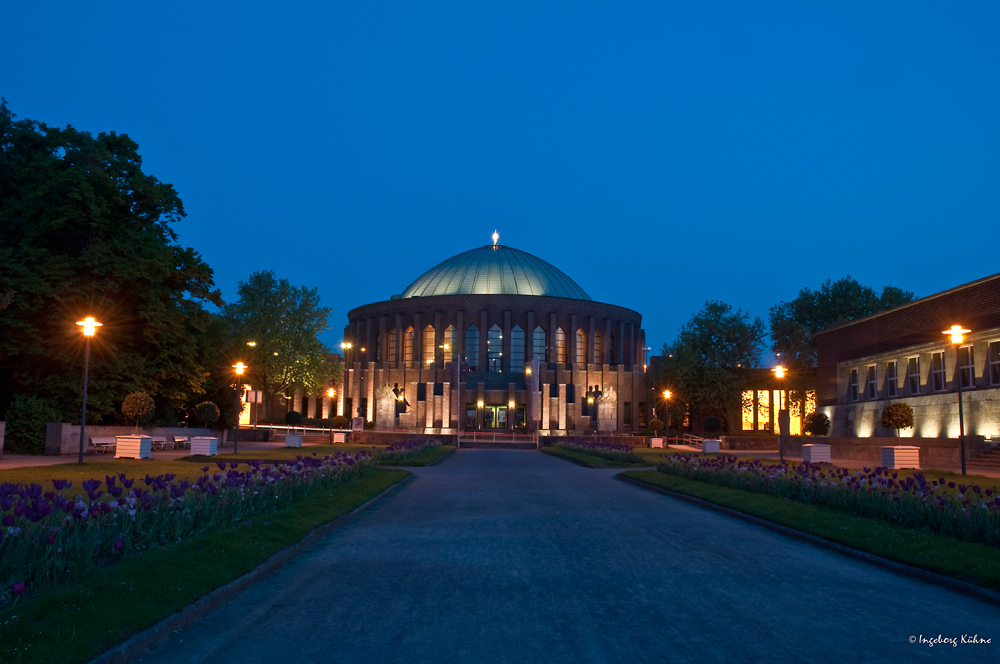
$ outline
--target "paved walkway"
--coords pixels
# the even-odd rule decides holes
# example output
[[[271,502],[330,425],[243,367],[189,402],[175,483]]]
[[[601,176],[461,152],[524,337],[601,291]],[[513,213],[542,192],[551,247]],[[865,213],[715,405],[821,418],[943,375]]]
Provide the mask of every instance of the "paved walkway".
[[[459,450],[439,466],[417,469],[415,482],[309,548],[293,562],[207,616],[199,625],[173,634],[140,657],[140,662],[203,662],[243,664],[256,661],[307,662],[599,662],[886,661],[958,659],[996,662],[1000,651],[1000,608],[883,570],[748,523],[627,485],[613,477],[615,471],[589,470],[534,451]],[[929,646],[909,643],[910,638],[975,635],[993,639],[993,645]]]

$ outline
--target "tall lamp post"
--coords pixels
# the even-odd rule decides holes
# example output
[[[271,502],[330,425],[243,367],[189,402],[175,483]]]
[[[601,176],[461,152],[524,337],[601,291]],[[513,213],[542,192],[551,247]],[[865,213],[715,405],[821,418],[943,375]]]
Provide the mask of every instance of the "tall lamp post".
[[[789,420],[787,413],[787,396],[782,394],[784,385],[784,381],[786,370],[783,366],[779,364],[772,370],[779,381],[779,389],[778,393],[779,405],[778,415],[779,431],[779,460],[784,461],[785,438],[787,437],[788,433],[787,429]],[[784,404],[785,408],[780,407]]]
[[[78,462],[82,465],[85,441],[85,430],[87,399],[89,371],[89,359],[91,339],[95,334],[97,327],[102,326],[102,323],[98,322],[92,317],[87,317],[82,321],[75,323],[83,327],[83,333],[85,337],[85,361],[83,383],[83,393]]]
[[[964,418],[962,394],[962,370],[960,364],[960,347],[964,340],[964,335],[969,333],[972,330],[964,329],[959,325],[954,325],[948,330],[943,331],[943,334],[950,336],[950,339],[956,350],[956,367],[958,371],[957,381],[960,425],[960,444],[961,472],[963,476],[966,475],[966,454],[964,430]]]
[[[241,406],[240,410],[238,413],[234,434],[234,454],[238,453],[238,441],[240,418],[242,411],[243,402],[242,387],[242,375],[247,367],[241,362],[237,362],[237,364],[232,366],[235,368],[237,377],[238,384],[237,391]]]
[[[665,416],[664,428],[666,432],[667,436],[667,445],[669,446],[670,442],[669,435],[669,419],[670,415],[669,410],[669,401],[671,397],[671,390],[664,390],[663,394],[665,402],[664,416]]]

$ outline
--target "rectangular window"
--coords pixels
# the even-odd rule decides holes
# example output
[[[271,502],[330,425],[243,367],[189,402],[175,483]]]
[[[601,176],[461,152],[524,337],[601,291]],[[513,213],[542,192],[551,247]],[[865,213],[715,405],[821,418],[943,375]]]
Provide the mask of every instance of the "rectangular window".
[[[945,375],[944,352],[931,353],[931,383],[932,391],[945,391]]]
[[[638,419],[639,417],[638,426],[641,428],[645,428],[647,424],[646,406],[646,402],[639,402],[638,407]]]
[[[750,390],[746,390],[742,392],[742,431],[752,431],[754,428],[754,392]]]
[[[764,390],[757,390],[757,430],[770,430],[770,391]]]
[[[624,402],[623,421],[623,426],[626,427],[631,428],[632,422],[631,402]]]
[[[877,398],[877,374],[875,365],[871,365],[867,367],[866,384],[866,399],[873,400]]]
[[[990,385],[1000,385],[1000,341],[988,343]]]
[[[920,379],[919,358],[915,357],[907,359],[907,386],[908,394],[915,395],[920,393]]]
[[[973,348],[969,346],[958,348],[958,366],[962,389],[970,389],[974,387],[974,363]]]
[[[886,366],[886,393],[887,397],[898,397],[898,387],[897,364],[895,361],[889,361]]]
[[[859,401],[859,373],[857,369],[852,369],[850,372],[848,386],[848,401],[855,402]]]

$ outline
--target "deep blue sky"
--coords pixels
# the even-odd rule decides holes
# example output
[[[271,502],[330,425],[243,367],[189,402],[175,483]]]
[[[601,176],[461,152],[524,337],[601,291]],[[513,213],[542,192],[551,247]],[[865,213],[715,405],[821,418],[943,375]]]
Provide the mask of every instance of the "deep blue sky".
[[[485,244],[496,227],[503,243],[537,255],[567,272],[594,298],[642,312],[649,344],[657,349],[708,299],[719,299],[765,319],[770,306],[846,273],[877,289],[890,283],[923,296],[997,272],[996,246],[1000,183],[1000,4],[993,2],[703,2],[431,3],[395,2],[0,2],[0,92],[15,114],[54,125],[127,134],[139,143],[146,172],[175,185],[189,214],[176,231],[211,264],[225,299],[234,299],[237,283],[256,269],[271,269],[294,284],[319,288],[323,303],[333,309],[327,343],[338,344],[348,309],[395,295],[431,266],[459,252]]]

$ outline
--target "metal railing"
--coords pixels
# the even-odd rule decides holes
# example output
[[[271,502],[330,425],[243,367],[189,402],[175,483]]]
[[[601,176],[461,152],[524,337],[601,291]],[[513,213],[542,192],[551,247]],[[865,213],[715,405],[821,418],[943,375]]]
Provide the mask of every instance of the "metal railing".
[[[458,436],[458,446],[461,447],[461,442],[490,442],[531,443],[535,445],[536,449],[540,446],[538,433],[520,433],[510,430],[501,430],[487,431],[477,430],[475,431],[463,431]]]

